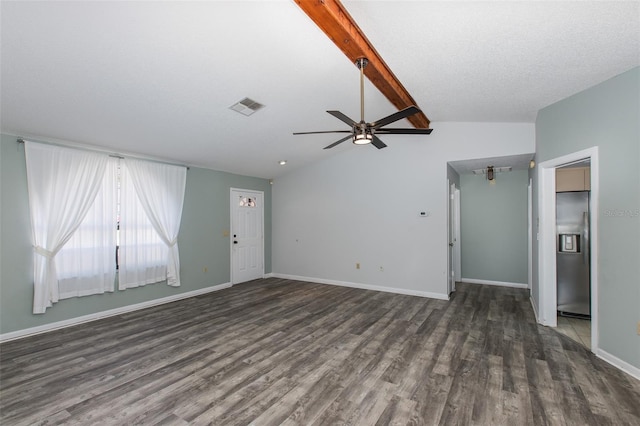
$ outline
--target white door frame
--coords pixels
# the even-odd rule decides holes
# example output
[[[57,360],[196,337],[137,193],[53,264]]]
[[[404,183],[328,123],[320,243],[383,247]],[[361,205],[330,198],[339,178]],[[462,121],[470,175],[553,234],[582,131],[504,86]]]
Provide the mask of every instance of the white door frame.
[[[532,288],[533,276],[533,253],[532,249],[533,245],[533,208],[532,185],[532,180],[530,177],[528,184],[528,276],[527,285],[530,292]]]
[[[456,186],[454,193],[454,235],[455,239],[454,250],[454,292],[455,290],[455,282],[461,281],[461,249],[460,226],[460,190]]]
[[[599,169],[598,146],[587,149],[543,162],[538,165],[538,207],[539,219],[538,252],[538,282],[540,306],[538,318],[541,324],[553,327],[557,327],[557,291],[556,256],[556,168],[565,165],[589,159],[591,168],[590,227],[591,263],[590,268],[591,290],[591,351],[595,353],[599,349],[598,340],[598,238]]]
[[[459,237],[460,233],[459,229],[460,223],[460,193],[456,186],[447,179],[448,190],[447,205],[447,260],[447,285],[448,295],[456,290],[455,285],[456,280],[460,280],[460,252]]]
[[[262,227],[262,259],[261,264],[262,272],[262,276],[264,279],[264,259],[265,255],[264,248],[264,198],[264,192],[255,190],[244,189],[231,187],[229,192],[230,208],[229,246],[230,250],[230,283],[233,287],[235,281],[234,278],[234,262],[233,237],[234,203],[235,201],[233,195],[235,191],[257,194],[261,195],[262,204],[261,208],[262,214],[261,213]]]

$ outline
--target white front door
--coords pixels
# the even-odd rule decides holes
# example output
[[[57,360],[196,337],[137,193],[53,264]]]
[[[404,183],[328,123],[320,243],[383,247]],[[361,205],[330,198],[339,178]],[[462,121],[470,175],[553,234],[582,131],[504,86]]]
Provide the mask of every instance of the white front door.
[[[237,189],[231,189],[231,236],[231,283],[236,284],[263,277],[264,269],[263,215],[264,211],[263,201],[264,197],[262,192]]]

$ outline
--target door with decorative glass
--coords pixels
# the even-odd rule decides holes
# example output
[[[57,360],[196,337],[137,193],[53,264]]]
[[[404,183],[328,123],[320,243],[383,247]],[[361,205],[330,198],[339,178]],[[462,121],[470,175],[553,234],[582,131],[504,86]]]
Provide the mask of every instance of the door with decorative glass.
[[[263,192],[232,188],[230,197],[231,207],[231,283],[236,284],[264,277],[264,240],[263,227],[264,208],[263,204],[264,196]]]

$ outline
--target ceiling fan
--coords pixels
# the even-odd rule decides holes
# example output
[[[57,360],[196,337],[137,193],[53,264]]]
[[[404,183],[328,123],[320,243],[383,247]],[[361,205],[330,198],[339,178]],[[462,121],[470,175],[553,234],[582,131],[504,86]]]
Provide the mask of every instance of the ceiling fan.
[[[367,58],[358,58],[355,63],[360,70],[360,86],[361,120],[357,122],[339,111],[332,110],[327,112],[350,126],[351,130],[318,131],[310,132],[300,132],[292,133],[295,135],[329,133],[348,133],[349,135],[325,147],[324,149],[330,149],[347,140],[351,139],[354,144],[362,145],[370,143],[377,148],[381,149],[387,146],[377,135],[386,134],[422,134],[427,135],[431,133],[433,129],[415,128],[383,128],[387,125],[420,112],[422,111],[416,106],[411,106],[376,121],[368,123],[364,121],[364,68],[368,63]]]

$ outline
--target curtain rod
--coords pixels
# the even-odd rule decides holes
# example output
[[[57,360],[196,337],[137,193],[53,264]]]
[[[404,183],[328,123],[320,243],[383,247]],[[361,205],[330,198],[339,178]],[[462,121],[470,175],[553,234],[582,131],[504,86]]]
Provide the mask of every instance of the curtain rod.
[[[102,150],[63,144],[63,143],[44,142],[38,141],[32,141],[30,142],[40,143],[57,146],[81,150],[91,152],[106,154],[110,157],[122,159],[129,158],[142,160],[154,162],[162,164],[184,167],[189,171],[190,167],[183,164],[173,163],[165,161],[148,158],[134,156],[130,155],[126,155],[115,153],[110,153]],[[17,143],[24,145],[25,139],[21,137],[17,137]]]

